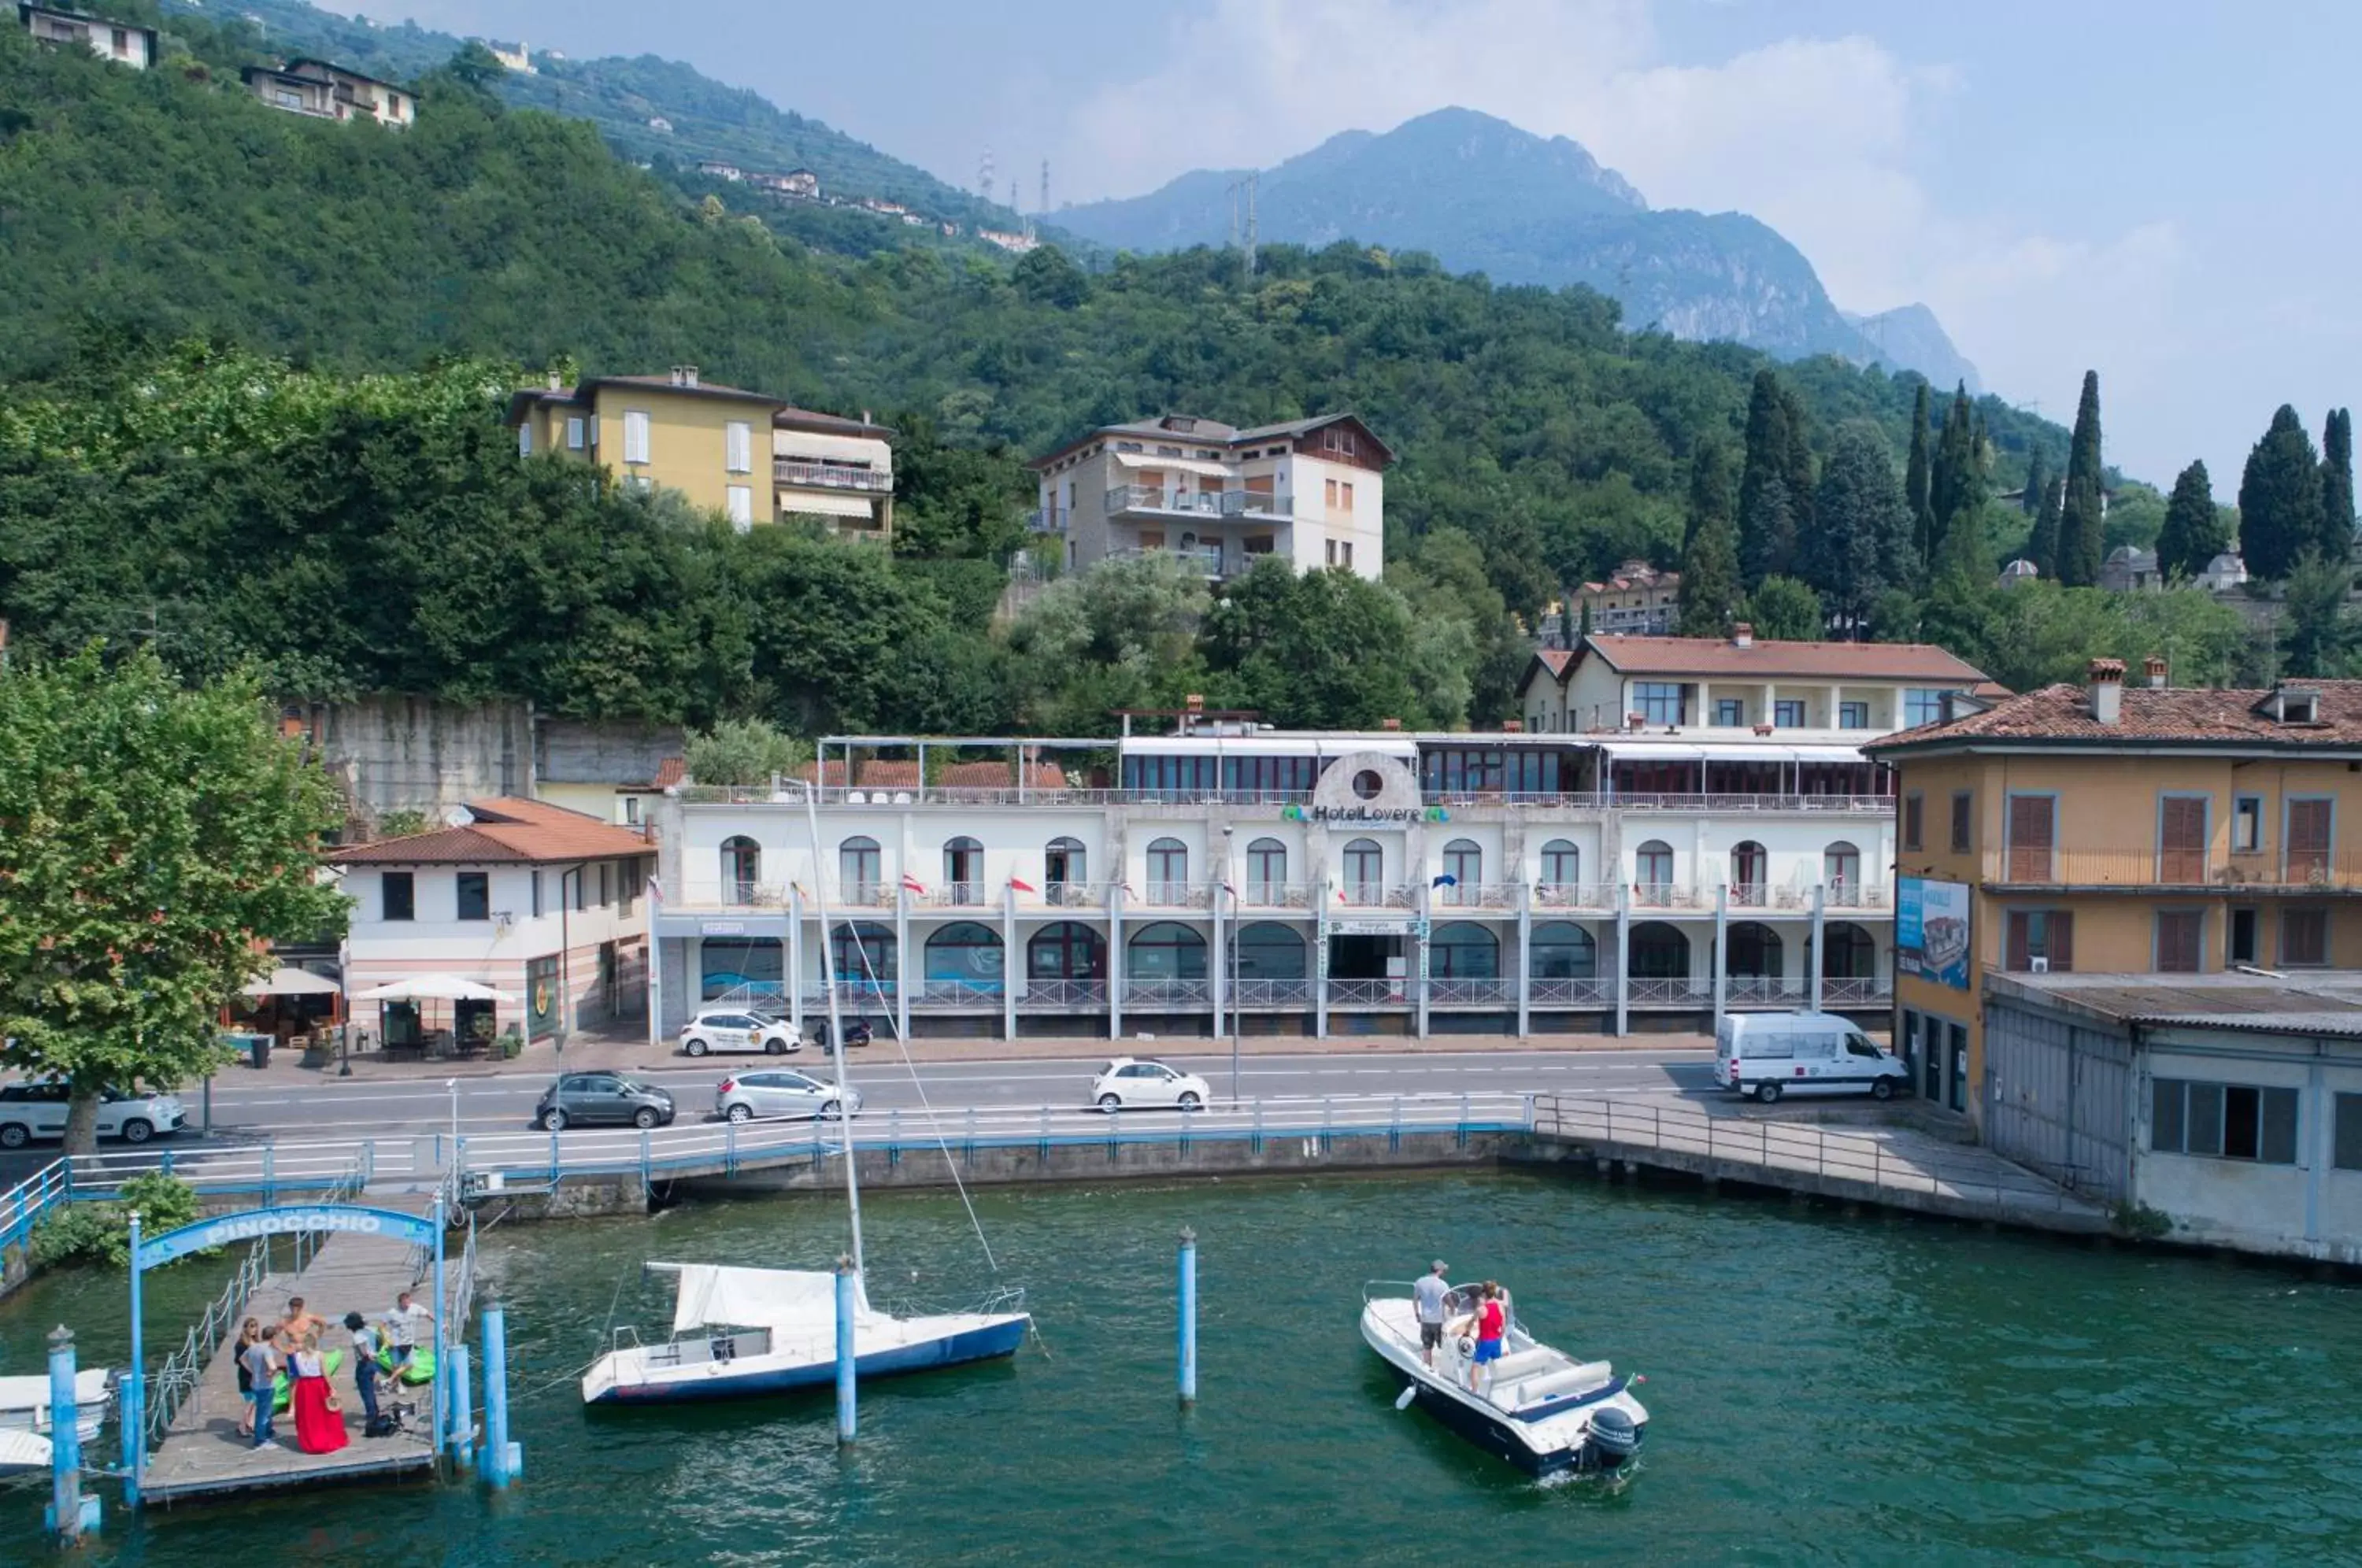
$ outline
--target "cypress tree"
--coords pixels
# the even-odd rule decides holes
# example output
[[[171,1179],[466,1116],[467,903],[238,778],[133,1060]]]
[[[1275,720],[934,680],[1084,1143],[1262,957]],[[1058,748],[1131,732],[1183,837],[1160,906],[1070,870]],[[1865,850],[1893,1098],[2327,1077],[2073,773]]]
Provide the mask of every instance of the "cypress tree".
[[[1836,622],[1858,636],[1874,602],[1887,587],[1898,585],[1886,573],[1907,558],[1898,547],[1909,530],[1908,513],[1884,439],[1873,425],[1851,421],[1836,431],[1822,472],[1816,502],[1817,537],[1803,564],[1807,580],[1822,592],[1826,606]]]
[[[1760,584],[1765,578],[1788,575],[1783,569],[1794,558],[1797,535],[1794,510],[1783,475],[1776,471],[1767,475],[1756,490],[1751,507],[1743,502],[1738,523],[1744,574],[1751,584]]]
[[[1813,536],[1815,521],[1816,467],[1809,441],[1810,422],[1800,394],[1783,382],[1780,390],[1785,412],[1785,448],[1783,474],[1794,521],[1794,537],[1801,542]]]
[[[2039,513],[2043,495],[2050,479],[2043,448],[2037,445],[2030,449],[2026,480],[2020,498],[2023,510],[2030,517]]]
[[[1972,516],[1983,502],[1982,488],[1975,454],[1973,413],[1962,384],[1948,408],[1932,461],[1930,494],[1931,515],[1930,546],[1937,559],[1945,556],[1944,541],[1959,517]]]
[[[1718,441],[1701,442],[1694,456],[1689,497],[1689,514],[1679,594],[1680,633],[1685,636],[1718,638],[1726,635],[1745,600],[1739,574],[1738,541],[1728,452]]]
[[[2265,436],[2253,447],[2245,465],[2238,497],[2243,553],[2250,574],[2267,580],[2284,580],[2302,556],[2317,552],[2323,534],[2322,480],[2317,457],[2294,409],[2285,404],[2277,411]]]
[[[2064,488],[2064,479],[2053,478],[2047,481],[2027,545],[2026,557],[2046,579],[2056,578]]]
[[[1793,517],[1784,498],[1777,512],[1785,534],[1785,542],[1759,540],[1758,530],[1770,515],[1761,498],[1766,487],[1775,481],[1785,486],[1788,446],[1788,410],[1775,372],[1767,367],[1758,371],[1751,387],[1744,440],[1738,511],[1741,561],[1750,588],[1764,576],[1783,570],[1793,546]]]
[[[2328,414],[2324,431],[2321,473],[2323,516],[2318,549],[2324,562],[2343,565],[2353,553],[2355,525],[2353,461],[2350,410],[2334,409]]]
[[[2208,562],[2228,547],[2229,536],[2211,492],[2211,480],[2203,461],[2194,461],[2180,473],[2170,494],[2157,543],[2159,569],[2169,581],[2185,580],[2203,570]]]
[[[2063,492],[2057,548],[2057,580],[2068,586],[2096,585],[2103,559],[2103,526],[2102,491],[2103,484],[2099,394],[2096,371],[2086,370],[2071,439],[2070,458]]]
[[[1930,389],[1923,380],[1915,393],[1911,442],[1908,452],[1904,485],[1905,502],[1909,510],[1913,542],[1919,559],[1926,562],[1936,541],[1931,500]]]

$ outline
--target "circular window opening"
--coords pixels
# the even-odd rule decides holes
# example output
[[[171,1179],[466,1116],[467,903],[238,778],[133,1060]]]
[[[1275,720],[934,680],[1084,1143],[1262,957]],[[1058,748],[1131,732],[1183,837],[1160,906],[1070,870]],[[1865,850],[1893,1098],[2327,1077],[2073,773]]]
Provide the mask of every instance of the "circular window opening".
[[[1352,781],[1352,788],[1357,797],[1365,801],[1375,799],[1384,791],[1384,781],[1378,773],[1372,769],[1363,769],[1356,773]]]

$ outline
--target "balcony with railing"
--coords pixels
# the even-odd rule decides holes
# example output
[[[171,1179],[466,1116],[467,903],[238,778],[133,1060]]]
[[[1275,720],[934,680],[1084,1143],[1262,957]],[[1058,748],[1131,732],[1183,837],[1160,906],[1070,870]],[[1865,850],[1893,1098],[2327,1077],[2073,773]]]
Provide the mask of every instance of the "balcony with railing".
[[[1239,908],[1247,911],[1307,911],[1317,907],[1322,891],[1319,884],[1306,882],[1276,882],[1250,879],[1236,885]]]
[[[1306,978],[1241,978],[1236,985],[1234,994],[1236,1005],[1244,1010],[1275,1009],[1309,1006],[1312,999],[1312,982]]]
[[[1105,882],[1071,881],[1045,881],[1037,890],[1017,889],[1020,907],[1038,907],[1065,910],[1093,910],[1106,908],[1115,884]]]
[[[1332,978],[1328,981],[1328,999],[1330,1007],[1341,1008],[1410,1005],[1414,999],[1413,982],[1406,978],[1388,977],[1385,978]]]
[[[1024,980],[1020,998],[1020,1007],[1063,1010],[1105,1010],[1109,1001],[1109,984],[1105,979],[1034,977]]]
[[[1804,977],[1741,976],[1725,977],[1723,990],[1726,1006],[1738,1007],[1794,1007],[1809,1001],[1809,980]]]
[[[1213,901],[1214,886],[1209,883],[1150,880],[1139,885],[1139,907],[1161,909],[1209,909]]]
[[[1618,888],[1617,884],[1543,882],[1535,886],[1533,902],[1537,910],[1576,910],[1608,911],[1615,907]]]
[[[1553,1007],[1613,1005],[1616,985],[1612,978],[1584,977],[1537,977],[1529,981],[1529,1001],[1531,1006],[1539,1008]]]
[[[1632,978],[1628,985],[1627,1002],[1631,1007],[1711,1007],[1715,988],[1710,977],[1685,977],[1660,978]]]
[[[1068,525],[1069,514],[1065,509],[1054,506],[1033,510],[1028,516],[1028,530],[1032,533],[1051,535],[1065,533]]]
[[[1640,882],[1633,884],[1630,892],[1630,906],[1636,910],[1713,910],[1716,903],[1716,889],[1706,886],[1665,882]]]
[[[1825,977],[1822,982],[1821,1006],[1825,1009],[1878,1006],[1892,1002],[1892,988],[1886,982],[1871,977]]]
[[[1992,888],[2141,893],[2165,889],[2297,895],[2362,892],[2362,854],[2334,850],[2229,854],[2204,848],[2137,850],[2015,845],[1986,852],[1981,858],[1981,878]]]
[[[774,481],[776,485],[811,489],[841,490],[887,494],[894,489],[891,472],[844,465],[790,458],[774,458]]]
[[[1418,888],[1407,884],[1394,885],[1347,880],[1337,889],[1341,906],[1352,909],[1385,909],[1409,911],[1418,907]]]
[[[1112,518],[1128,513],[1209,518],[1242,518],[1287,520],[1293,516],[1291,498],[1286,494],[1228,489],[1219,491],[1135,484],[1113,486],[1104,493],[1105,514]]]
[[[1218,543],[1169,547],[1125,547],[1109,549],[1109,558],[1137,558],[1151,556],[1172,556],[1193,565],[1206,577],[1219,579],[1243,571],[1254,558],[1234,553],[1227,557],[1221,546]]]
[[[1429,1004],[1436,1006],[1471,1006],[1499,1007],[1515,1005],[1518,983],[1514,978],[1442,977],[1428,980]]]
[[[930,977],[911,986],[911,999],[913,1009],[936,1010],[958,1010],[999,1009],[1004,1005],[1005,990],[1003,982],[998,979],[946,978]]]
[[[1502,911],[1514,910],[1517,906],[1522,884],[1511,882],[1460,882],[1432,888],[1429,905],[1436,910],[1473,911],[1481,910]]]
[[[1128,978],[1123,985],[1124,1004],[1129,1009],[1199,1009],[1211,1007],[1213,984],[1209,978]]]

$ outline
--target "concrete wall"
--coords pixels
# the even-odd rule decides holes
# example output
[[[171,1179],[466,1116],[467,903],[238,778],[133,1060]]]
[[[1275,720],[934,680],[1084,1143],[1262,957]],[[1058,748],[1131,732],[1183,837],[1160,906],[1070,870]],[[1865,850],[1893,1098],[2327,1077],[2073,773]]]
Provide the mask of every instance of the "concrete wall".
[[[305,721],[326,770],[342,782],[363,818],[372,819],[391,810],[418,810],[436,815],[469,799],[531,795],[535,784],[531,709],[525,702],[449,703],[425,698],[383,694],[309,709]]]

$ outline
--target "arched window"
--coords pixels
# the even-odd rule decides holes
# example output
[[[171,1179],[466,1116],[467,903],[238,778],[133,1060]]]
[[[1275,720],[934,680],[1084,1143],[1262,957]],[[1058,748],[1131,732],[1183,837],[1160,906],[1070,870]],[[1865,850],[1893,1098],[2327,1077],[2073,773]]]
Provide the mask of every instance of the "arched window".
[[[1437,925],[1429,943],[1429,974],[1439,978],[1497,978],[1499,975],[1499,950],[1497,938],[1487,929],[1473,922],[1461,922]]]
[[[1384,852],[1376,841],[1365,837],[1351,840],[1342,849],[1343,894],[1346,902],[1353,904],[1377,904],[1384,900]]]
[[[1843,904],[1858,902],[1860,894],[1860,861],[1859,849],[1849,842],[1838,841],[1828,845],[1824,856],[1824,880],[1827,885],[1826,901]]]
[[[1302,933],[1286,925],[1270,922],[1248,923],[1241,927],[1236,937],[1238,975],[1241,979],[1293,980],[1307,977],[1306,941]]]
[[[962,835],[947,841],[944,847],[944,879],[947,899],[954,904],[970,905],[983,902],[983,851],[980,843],[972,837]]]
[[[1126,977],[1146,980],[1203,979],[1207,975],[1207,944],[1203,935],[1192,928],[1171,921],[1144,925],[1131,938],[1127,947]]]
[[[1532,930],[1529,946],[1529,973],[1533,978],[1589,979],[1596,977],[1596,944],[1591,933],[1582,926],[1565,921],[1540,924]]]
[[[1770,927],[1758,922],[1740,922],[1728,927],[1725,968],[1726,976],[1736,978],[1778,978],[1783,974],[1783,948],[1781,937]]]
[[[1769,856],[1763,845],[1752,840],[1741,842],[1733,848],[1731,855],[1731,902],[1743,906],[1759,907],[1765,901],[1765,885],[1768,880]]]
[[[1683,979],[1690,975],[1689,941],[1675,926],[1661,922],[1645,922],[1632,927],[1629,936],[1630,973],[1635,979]]]
[[[1480,889],[1483,879],[1482,849],[1475,842],[1464,838],[1452,840],[1445,845],[1442,856],[1443,873],[1453,880],[1449,884],[1435,890],[1441,895],[1440,902],[1450,905],[1473,904],[1480,901]]]
[[[1246,850],[1246,885],[1243,895],[1251,901],[1261,904],[1271,904],[1282,901],[1287,878],[1287,849],[1283,842],[1264,836],[1251,842]]]
[[[857,904],[875,904],[882,901],[882,870],[880,848],[876,839],[857,834],[842,842],[839,853],[839,891],[844,902]]]
[[[852,988],[857,995],[884,996],[890,992],[898,974],[896,940],[892,929],[878,922],[839,922],[831,933],[831,957],[836,983]]]
[[[1822,974],[1826,979],[1874,979],[1876,976],[1876,943],[1868,931],[1854,923],[1838,922],[1827,924],[1823,936]]]
[[[1093,928],[1076,922],[1060,922],[1046,926],[1033,936],[1028,945],[1028,972],[1032,977],[1049,979],[1098,980],[1106,977],[1106,948],[1103,937]]]
[[[735,904],[755,903],[760,881],[760,850],[756,841],[741,835],[726,839],[720,847],[723,881],[727,901]]]
[[[977,922],[958,922],[942,927],[927,938],[924,949],[927,990],[941,990],[955,997],[962,992],[999,994],[1003,987],[1004,954],[999,934],[990,927]]]
[[[1146,852],[1148,887],[1145,890],[1147,901],[1154,905],[1187,902],[1188,883],[1188,852],[1185,844],[1175,838],[1163,837],[1151,842]]]
[[[1087,883],[1087,850],[1080,841],[1070,836],[1060,836],[1045,845],[1044,871],[1046,901],[1055,905],[1083,901],[1082,887]]]
[[[1674,872],[1674,856],[1671,846],[1662,841],[1651,840],[1639,845],[1635,856],[1636,900],[1644,904],[1664,905],[1671,902]]]
[[[1546,888],[1573,888],[1581,882],[1581,857],[1578,846],[1570,840],[1555,839],[1545,844],[1540,853],[1540,884]]]

